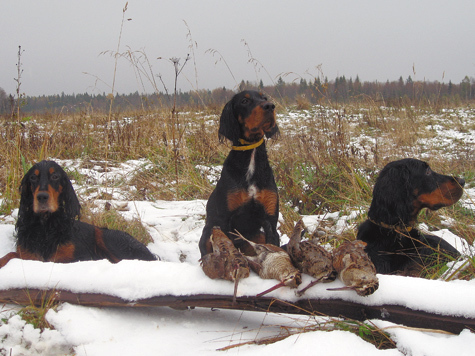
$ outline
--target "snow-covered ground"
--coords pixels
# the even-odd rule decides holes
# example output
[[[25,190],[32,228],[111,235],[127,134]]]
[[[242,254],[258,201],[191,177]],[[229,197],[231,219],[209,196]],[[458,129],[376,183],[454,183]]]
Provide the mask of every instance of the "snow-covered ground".
[[[333,330],[320,330],[296,334],[267,345],[245,344],[250,341],[283,334],[324,322],[322,317],[202,308],[187,310],[177,310],[166,307],[140,308],[94,308],[65,303],[47,313],[47,319],[54,329],[45,329],[42,333],[16,315],[20,307],[13,305],[3,305],[0,311],[0,355],[82,355],[86,356],[131,355],[216,355],[218,349],[227,348],[227,354],[254,355],[282,355],[311,352],[322,356],[333,355],[444,355],[475,355],[475,334],[466,329],[457,335],[413,329],[379,320],[370,320],[379,328],[385,328],[397,345],[397,349],[381,350],[349,331]],[[54,288],[80,292],[105,293],[131,301],[161,295],[219,294],[232,295],[233,283],[221,280],[211,280],[205,276],[199,265],[198,243],[204,223],[206,201],[130,201],[127,194],[134,189],[127,184],[128,178],[138,171],[148,169],[150,162],[145,160],[131,161],[108,167],[109,171],[104,173],[100,164],[87,170],[82,168],[78,161],[57,160],[61,165],[86,177],[87,187],[96,186],[96,190],[85,189],[86,185],[75,184],[75,188],[81,199],[94,202],[99,209],[105,202],[97,199],[106,189],[112,198],[111,203],[121,205],[120,214],[129,219],[139,217],[152,236],[153,242],[147,247],[162,259],[154,262],[125,261],[115,264],[104,261],[81,262],[69,264],[44,263],[33,261],[13,260],[0,270],[0,289],[17,288]],[[370,305],[391,304],[406,306],[416,310],[475,318],[475,281],[456,280],[448,282],[396,276],[379,275],[380,287],[372,296],[361,297],[352,291],[328,291],[327,288],[343,286],[340,281],[311,288],[302,298],[338,298]],[[333,234],[355,228],[353,220],[362,210],[343,216],[337,212],[323,216],[305,216],[304,221],[310,230],[317,228],[323,219],[332,219]],[[14,249],[14,214],[0,217],[0,257]],[[238,288],[238,296],[252,296],[274,285],[277,281],[263,280],[252,272],[250,277],[241,281]],[[473,247],[446,229],[430,233],[441,235],[466,255],[474,256]],[[282,287],[269,295],[292,302],[298,299],[293,291]],[[475,192],[471,187],[462,198],[466,207],[473,208]],[[102,188],[106,179],[110,188]],[[304,285],[311,279],[304,276]]]
[[[64,304],[57,310],[48,312],[47,319],[55,328],[42,333],[16,316],[17,306],[3,305],[1,318],[6,321],[0,327],[1,344],[7,355],[12,348],[12,355],[60,355],[74,350],[75,355],[121,355],[192,354],[207,355],[216,353],[217,349],[281,333],[284,328],[296,328],[316,324],[320,319],[310,316],[281,315],[266,313],[198,308],[191,310],[176,310],[166,307],[140,309],[110,308],[96,308]],[[43,263],[34,261],[13,260],[0,270],[0,288],[53,288],[70,290],[74,292],[100,292],[132,300],[167,294],[182,295],[202,293],[231,295],[233,290],[231,281],[211,280],[204,275],[199,265],[198,242],[204,222],[205,200],[171,202],[129,202],[127,211],[123,212],[126,217],[140,216],[155,241],[148,247],[163,260],[154,262],[128,261],[112,264],[107,261],[97,261],[66,264]],[[448,355],[472,355],[475,348],[475,335],[466,329],[458,336],[419,331],[397,327],[387,329],[397,343],[398,349],[381,351],[350,332],[338,331],[315,331],[290,337],[270,345],[247,345],[229,349],[227,353],[272,355],[316,349],[320,355]],[[351,291],[328,291],[327,287],[341,287],[341,282],[316,286],[309,290],[304,297],[321,298],[338,298],[370,304],[394,304],[431,312],[475,318],[473,299],[475,295],[475,281],[432,281],[415,278],[380,275],[380,288],[370,297],[360,297]],[[238,295],[254,295],[274,285],[276,281],[264,280],[253,274],[239,284]],[[14,249],[13,224],[0,224],[0,255]],[[282,288],[270,295],[290,301],[298,300],[293,290]],[[310,227],[318,225],[320,216],[305,216],[305,222]],[[394,326],[390,323],[372,320],[379,327]],[[338,229],[345,225],[348,217],[339,217]],[[461,248],[460,239],[445,233]],[[305,275],[304,284],[311,279]]]

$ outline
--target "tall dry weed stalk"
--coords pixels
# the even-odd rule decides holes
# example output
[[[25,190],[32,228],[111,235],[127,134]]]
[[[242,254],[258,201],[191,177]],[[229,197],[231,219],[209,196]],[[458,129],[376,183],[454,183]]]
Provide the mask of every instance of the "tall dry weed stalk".
[[[171,112],[171,116],[173,124],[172,137],[174,157],[175,169],[175,178],[177,185],[179,181],[179,174],[178,170],[180,155],[180,149],[183,137],[184,132],[184,128],[180,126],[179,113],[177,109],[177,88],[178,78],[183,69],[190,58],[188,54],[181,66],[179,58],[172,58],[169,60],[173,63],[174,69],[174,87],[173,106]]]
[[[128,3],[127,3],[123,10],[123,15],[117,50],[111,53],[114,57],[115,61],[114,74],[114,78],[112,86],[112,92],[114,92],[114,87],[118,58],[125,58],[132,66],[139,86],[145,91],[146,84],[151,85],[159,101],[157,103],[159,108],[163,104],[160,100],[162,93],[158,86],[157,77],[161,84],[166,97],[170,112],[166,130],[162,132],[162,139],[158,142],[163,142],[166,148],[170,148],[172,154],[174,158],[174,168],[175,174],[174,181],[179,185],[180,175],[180,162],[183,156],[182,147],[183,136],[185,132],[184,126],[180,122],[180,118],[177,99],[178,97],[178,80],[185,66],[192,57],[188,53],[182,64],[180,62],[182,58],[174,57],[167,59],[172,65],[174,70],[173,93],[170,93],[162,75],[154,73],[151,62],[144,50],[136,51],[129,49],[123,53],[119,52],[123,26]],[[191,31],[185,21],[188,31],[187,37],[190,41],[189,49],[193,52],[195,46],[192,42]],[[109,112],[109,126],[110,128],[112,113],[112,105],[114,98],[112,94]],[[196,62],[195,63],[195,76],[196,86],[198,86],[198,80]],[[153,116],[157,116],[156,114],[144,112],[144,115],[152,114]],[[146,112],[146,109],[142,101],[142,107]],[[164,58],[158,57],[159,61]],[[107,51],[103,53],[110,53],[111,52]],[[107,146],[110,143],[106,141]]]
[[[17,123],[20,124],[21,118],[20,112],[22,99],[24,95],[21,91],[21,83],[22,85],[21,79],[23,71],[21,57],[24,52],[24,50],[22,50],[21,46],[19,46],[17,56],[18,60],[16,65],[17,67],[17,77],[15,78],[14,79],[17,84],[16,85],[16,103],[15,107]]]
[[[0,211],[4,210],[9,211],[19,196],[18,187],[22,177],[28,168],[23,153],[23,143],[25,139],[25,135],[23,123],[23,119],[21,109],[25,95],[21,90],[23,69],[22,56],[24,52],[21,46],[18,46],[17,59],[16,68],[17,66],[17,77],[14,79],[16,83],[16,99],[11,114],[10,121],[4,125],[4,142],[2,155],[3,157],[0,162],[4,167],[4,179],[5,185],[0,183],[0,188],[4,188],[3,199],[0,205]]]
[[[110,97],[110,103],[109,108],[107,128],[106,132],[107,132],[105,139],[106,153],[106,163],[108,160],[109,139],[112,122],[112,110],[115,94],[115,84],[117,72],[117,67],[119,55],[120,46],[121,42],[123,29],[125,21],[125,14],[127,10],[128,6],[128,2],[127,1],[122,11],[122,17],[121,24],[117,46],[117,49],[114,56],[114,69]],[[107,166],[106,169],[107,172]]]
[[[114,68],[112,81],[111,92],[109,110],[109,114],[108,119],[110,124],[112,113],[112,109],[114,98],[115,84],[117,72],[117,69],[118,59],[120,55],[120,47],[123,29],[123,28],[125,21],[125,14],[127,10],[128,6],[128,2],[127,1],[122,11],[122,18],[118,41],[117,45],[117,49],[114,55]]]

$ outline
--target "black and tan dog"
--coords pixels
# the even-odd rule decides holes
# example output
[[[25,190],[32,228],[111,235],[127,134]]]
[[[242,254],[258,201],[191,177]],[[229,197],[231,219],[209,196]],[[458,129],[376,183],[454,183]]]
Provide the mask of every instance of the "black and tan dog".
[[[236,247],[251,247],[246,243],[237,239],[233,232],[237,231],[249,240],[259,243],[269,243],[279,246],[279,236],[277,230],[277,224],[279,209],[278,193],[272,169],[269,164],[265,143],[265,138],[273,137],[278,131],[275,115],[275,105],[267,100],[267,98],[257,91],[244,91],[237,94],[225,105],[220,118],[219,134],[221,139],[226,138],[233,142],[233,147],[223,165],[221,176],[208,201],[206,209],[207,214],[206,221],[199,244],[200,251],[202,256],[213,251],[209,240],[213,227],[220,227],[234,243]]]
[[[21,183],[21,195],[18,219],[16,226],[16,251],[9,253],[0,259],[0,268],[14,258],[65,263],[77,261],[107,259],[114,263],[123,259],[156,260],[155,256],[141,243],[125,232],[98,227],[76,220],[80,215],[80,204],[68,176],[58,164],[52,161],[41,161],[33,166],[25,175]]]
[[[424,208],[434,210],[454,204],[459,200],[463,193],[464,179],[440,174],[431,170],[428,164],[416,159],[404,159],[388,163],[380,173],[374,186],[372,202],[368,214],[368,219],[359,226],[357,238],[367,243],[366,250],[376,268],[377,272],[386,274],[395,273],[415,275],[425,266],[429,265],[435,261],[445,262],[460,255],[456,249],[444,240],[434,235],[422,234],[415,226],[419,212]]]

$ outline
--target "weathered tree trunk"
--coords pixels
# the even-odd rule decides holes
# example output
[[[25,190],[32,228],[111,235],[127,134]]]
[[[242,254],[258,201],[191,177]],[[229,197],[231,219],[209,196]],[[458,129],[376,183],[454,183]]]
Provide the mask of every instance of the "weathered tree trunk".
[[[390,305],[370,306],[334,299],[302,299],[295,303],[288,302],[268,297],[238,297],[234,305],[231,296],[211,295],[198,294],[200,295],[180,296],[166,295],[137,300],[132,302],[110,295],[86,293],[73,293],[69,291],[53,290],[46,291],[34,289],[25,290],[17,289],[0,291],[0,302],[24,305],[34,304],[43,306],[47,301],[64,302],[86,306],[99,307],[152,307],[165,306],[177,308],[197,307],[231,309],[254,311],[309,315],[340,317],[349,318],[354,320],[379,319],[412,327],[444,330],[453,333],[458,333],[466,328],[475,329],[475,319],[437,314],[413,310],[402,306]]]

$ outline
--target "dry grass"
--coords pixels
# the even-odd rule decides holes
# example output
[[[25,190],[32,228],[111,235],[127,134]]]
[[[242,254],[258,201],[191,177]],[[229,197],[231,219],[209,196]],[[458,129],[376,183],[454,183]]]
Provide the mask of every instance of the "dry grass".
[[[295,222],[301,214],[323,214],[336,211],[348,212],[357,208],[367,209],[371,200],[372,188],[377,172],[391,160],[407,157],[427,158],[434,170],[464,176],[469,187],[475,176],[475,148],[456,139],[448,143],[436,136],[445,130],[456,129],[463,133],[473,129],[473,110],[454,108],[437,113],[429,107],[382,107],[370,101],[344,105],[308,106],[302,98],[293,109],[279,104],[278,122],[281,130],[280,138],[268,142],[269,156],[280,192],[281,212],[284,220],[280,227],[280,233],[289,235]],[[0,145],[4,147],[6,154],[0,157],[0,184],[2,199],[1,211],[8,213],[18,205],[18,189],[20,179],[33,162],[52,157],[58,159],[78,159],[85,164],[90,161],[103,161],[106,166],[132,159],[147,158],[153,167],[139,171],[126,183],[137,187],[132,198],[136,200],[175,200],[206,199],[215,187],[198,167],[212,167],[221,165],[229,151],[229,145],[219,143],[217,132],[220,107],[203,110],[189,110],[172,115],[169,109],[158,108],[154,110],[108,114],[95,114],[80,112],[70,115],[35,115],[20,125],[4,117],[0,133]],[[473,211],[459,205],[444,209],[442,213],[455,221],[451,230],[471,243],[475,240]],[[113,228],[124,229],[130,225],[120,223],[119,215],[110,210],[100,214],[89,214],[92,222]],[[421,214],[420,220],[433,229],[444,228],[440,215],[436,214]],[[356,231],[348,231],[342,237],[327,236],[319,239],[336,246],[341,239],[355,239]],[[130,232],[146,241],[149,237],[141,231]],[[431,271],[426,274],[434,278],[441,274]],[[82,181],[78,174],[75,180]]]
[[[370,101],[341,105],[309,106],[301,98],[293,109],[278,103],[278,121],[281,131],[280,138],[268,142],[269,156],[280,192],[280,203],[283,222],[280,227],[280,233],[289,235],[296,220],[303,214],[323,214],[336,211],[345,213],[358,208],[367,209],[371,200],[372,188],[378,171],[391,160],[407,157],[415,157],[427,160],[435,170],[465,177],[469,187],[475,176],[475,148],[458,139],[448,141],[437,136],[451,128],[466,133],[473,129],[474,110],[467,108],[449,108],[438,113],[430,107],[382,107]],[[136,187],[132,197],[136,200],[175,200],[206,199],[214,187],[199,167],[213,167],[221,165],[229,151],[229,145],[219,143],[217,132],[221,107],[172,113],[166,108],[107,114],[79,112],[74,114],[35,115],[20,124],[4,117],[0,133],[0,145],[6,149],[0,159],[1,212],[8,213],[18,205],[18,187],[22,176],[32,163],[45,158],[78,159],[84,163],[102,161],[105,166],[119,163],[129,159],[145,158],[152,163],[152,167],[136,172],[126,183]],[[474,213],[458,204],[441,212],[455,221],[451,230],[471,243],[475,240]],[[119,215],[110,210],[99,214],[87,214],[87,205],[85,216],[90,215],[92,222],[113,228],[124,229],[130,225],[120,223]],[[421,215],[420,220],[433,229],[445,228],[438,213]],[[357,232],[348,230],[343,236],[319,236],[320,240],[336,245],[343,239],[354,239]],[[137,230],[129,233],[147,241],[147,234]],[[427,271],[426,276],[436,278],[442,271]],[[355,224],[365,218],[361,214]],[[77,174],[76,179],[80,182],[82,177]]]
[[[216,350],[219,351],[227,351],[231,349],[248,345],[267,345],[276,343],[292,336],[317,331],[331,331],[340,330],[352,332],[373,345],[379,350],[396,349],[396,343],[390,337],[388,333],[369,322],[362,322],[351,320],[345,320],[334,318],[316,318],[308,323],[308,325],[299,327],[281,327],[276,335],[258,338],[253,340],[236,343]]]
[[[22,308],[18,313],[21,317],[25,321],[30,324],[36,329],[40,329],[42,331],[45,329],[54,329],[51,324],[47,321],[46,316],[49,310],[57,310],[58,303],[56,300],[56,294],[54,291],[50,293],[43,292],[40,305],[36,305],[31,299],[30,304]]]
[[[418,144],[419,140],[433,138],[435,134],[430,125],[442,125],[441,117],[434,118],[426,109],[405,108],[393,109],[362,103],[358,106],[319,106],[310,108],[310,114],[288,120],[288,112],[281,110],[279,117],[286,119],[279,123],[282,135],[268,144],[269,155],[281,193],[282,204],[299,213],[306,214],[339,210],[350,207],[367,205],[371,198],[372,185],[378,170],[391,160],[407,156],[422,157],[430,154],[429,161],[434,169],[474,178],[474,148],[461,144],[452,148],[452,156],[443,158],[447,148],[434,146],[435,139],[426,144]],[[129,159],[148,158],[154,165],[154,169],[138,174],[132,181],[137,187],[137,198],[164,199],[183,199],[206,198],[214,188],[197,169],[197,165],[214,166],[221,165],[230,147],[219,143],[217,133],[219,109],[207,111],[180,113],[172,121],[168,109],[157,109],[156,111],[115,113],[110,121],[107,114],[78,113],[71,115],[35,115],[21,126],[4,118],[0,133],[0,145],[6,149],[0,160],[0,188],[4,199],[3,208],[5,212],[19,201],[17,188],[24,171],[34,162],[50,157],[61,159],[104,160],[119,162]],[[467,130],[459,118],[448,118],[442,124]]]

